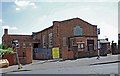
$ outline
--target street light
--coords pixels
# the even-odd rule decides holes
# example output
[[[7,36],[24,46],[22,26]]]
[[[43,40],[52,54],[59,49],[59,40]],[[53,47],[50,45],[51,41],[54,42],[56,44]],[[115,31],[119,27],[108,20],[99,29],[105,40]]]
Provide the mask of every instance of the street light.
[[[12,45],[15,49],[16,47],[16,56],[18,65],[18,69],[22,69],[22,65],[21,65],[19,60],[17,48],[19,48],[19,45],[18,40],[14,40],[12,43]]]

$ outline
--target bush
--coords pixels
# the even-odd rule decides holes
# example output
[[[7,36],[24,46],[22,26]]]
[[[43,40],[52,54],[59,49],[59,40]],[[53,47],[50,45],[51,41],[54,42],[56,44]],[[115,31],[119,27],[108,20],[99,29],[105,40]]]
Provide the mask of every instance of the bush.
[[[0,49],[7,49],[5,44],[0,44]]]
[[[14,52],[12,48],[7,48],[9,49],[0,49],[0,58],[1,58],[6,54],[14,54]]]
[[[8,48],[5,54],[14,54],[14,52],[12,48]]]

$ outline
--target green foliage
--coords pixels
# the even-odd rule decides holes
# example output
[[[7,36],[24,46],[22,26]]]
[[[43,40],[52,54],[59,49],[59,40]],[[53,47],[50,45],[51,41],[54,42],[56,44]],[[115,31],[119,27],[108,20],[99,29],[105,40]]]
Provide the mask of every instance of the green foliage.
[[[13,51],[13,49],[11,48],[6,49],[9,51]]]
[[[0,44],[0,49],[2,49],[2,44]]]
[[[7,49],[5,44],[0,44],[0,49]]]
[[[12,48],[7,48],[9,49],[0,49],[0,57],[1,59],[3,55],[8,54],[14,54],[14,52]]]

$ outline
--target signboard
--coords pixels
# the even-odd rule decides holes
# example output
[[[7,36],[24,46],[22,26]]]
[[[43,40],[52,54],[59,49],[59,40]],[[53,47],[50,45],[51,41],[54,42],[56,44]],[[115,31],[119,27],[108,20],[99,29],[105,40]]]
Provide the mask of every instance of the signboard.
[[[59,58],[59,48],[57,46],[56,48],[52,48],[52,57],[55,58]]]
[[[100,28],[97,28],[97,34],[100,35]]]

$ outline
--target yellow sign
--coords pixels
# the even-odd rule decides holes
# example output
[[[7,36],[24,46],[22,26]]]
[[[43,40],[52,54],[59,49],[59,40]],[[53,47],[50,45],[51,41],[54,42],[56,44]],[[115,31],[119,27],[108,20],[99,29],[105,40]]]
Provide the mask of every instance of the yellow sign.
[[[53,58],[59,58],[59,48],[57,46],[56,48],[52,48],[52,54]]]

